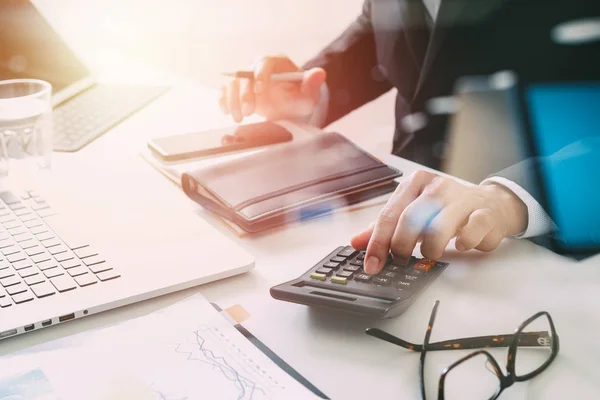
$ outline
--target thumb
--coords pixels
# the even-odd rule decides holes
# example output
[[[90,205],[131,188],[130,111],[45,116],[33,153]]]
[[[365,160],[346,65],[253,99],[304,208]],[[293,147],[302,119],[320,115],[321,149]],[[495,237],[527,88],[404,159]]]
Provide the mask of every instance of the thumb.
[[[351,239],[350,243],[353,248],[357,250],[365,250],[373,233],[375,223],[372,223],[366,230],[356,235]]]
[[[326,77],[326,73],[324,69],[320,68],[313,68],[305,72],[301,88],[302,93],[312,99],[316,104],[319,100],[320,96],[320,90],[322,85],[325,81]]]

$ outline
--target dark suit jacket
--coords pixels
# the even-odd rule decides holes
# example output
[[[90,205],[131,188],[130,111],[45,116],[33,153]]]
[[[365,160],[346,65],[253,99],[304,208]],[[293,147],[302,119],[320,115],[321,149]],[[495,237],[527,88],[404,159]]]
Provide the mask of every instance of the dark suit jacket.
[[[361,15],[332,43],[306,64],[306,68],[320,66],[326,70],[330,96],[327,124],[372,100],[394,87],[398,89],[394,146],[394,153],[430,167],[440,168],[440,152],[435,152],[436,144],[445,144],[446,117],[430,116],[428,125],[419,131],[409,132],[403,127],[402,118],[409,113],[427,112],[427,101],[435,97],[451,95],[456,78],[466,75],[486,75],[502,70],[514,70],[521,80],[566,77],[600,79],[600,51],[598,42],[576,46],[556,45],[551,38],[552,28],[563,22],[591,16],[600,17],[600,0],[442,0],[435,25],[432,24],[421,0],[366,0]]]

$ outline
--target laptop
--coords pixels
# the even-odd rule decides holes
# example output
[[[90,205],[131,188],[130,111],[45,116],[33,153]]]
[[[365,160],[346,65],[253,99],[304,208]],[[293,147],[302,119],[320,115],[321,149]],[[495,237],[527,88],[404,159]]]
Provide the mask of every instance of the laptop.
[[[167,180],[152,170],[141,160],[134,160],[125,172],[97,162],[77,161],[77,169],[70,165],[70,157],[62,168],[59,164],[36,190],[25,190],[6,186],[6,178],[0,182],[0,340],[180,290],[249,271],[255,264],[252,256],[194,213],[193,204]]]
[[[99,84],[86,66],[67,45],[44,18],[36,7],[29,0],[0,1],[0,80],[23,78],[34,78],[48,81],[53,86],[54,128],[53,145],[55,151],[73,152],[80,149],[164,93],[168,88],[164,86],[122,85],[109,85]]]

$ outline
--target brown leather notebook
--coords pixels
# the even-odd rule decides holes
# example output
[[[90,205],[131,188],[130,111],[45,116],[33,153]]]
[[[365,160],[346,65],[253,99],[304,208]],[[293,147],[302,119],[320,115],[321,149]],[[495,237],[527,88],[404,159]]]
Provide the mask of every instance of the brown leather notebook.
[[[206,168],[182,174],[182,187],[187,195],[202,206],[233,222],[247,232],[258,232],[275,226],[310,218],[330,212],[335,208],[357,203],[393,191],[397,185],[394,179],[402,175],[400,171],[383,163],[338,133],[324,133],[302,141],[286,143]]]

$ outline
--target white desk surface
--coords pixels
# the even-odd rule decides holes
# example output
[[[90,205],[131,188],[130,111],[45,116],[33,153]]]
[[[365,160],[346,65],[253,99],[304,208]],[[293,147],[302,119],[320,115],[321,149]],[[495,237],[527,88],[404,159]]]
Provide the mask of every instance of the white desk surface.
[[[560,339],[560,353],[552,366],[533,381],[516,384],[502,395],[505,399],[587,399],[600,397],[600,274],[600,255],[576,263],[526,241],[506,240],[496,252],[488,254],[476,252],[459,254],[450,249],[444,259],[452,264],[404,315],[394,319],[379,321],[332,313],[274,300],[269,295],[269,287],[297,277],[337,246],[347,244],[352,234],[367,226],[377,216],[377,208],[322,218],[258,236],[240,239],[190,201],[190,211],[208,220],[255,256],[256,268],[251,272],[231,278],[0,342],[0,356],[47,341],[143,315],[173,303],[199,291],[223,307],[241,303],[252,315],[245,325],[248,329],[331,398],[418,399],[418,355],[365,335],[365,328],[378,326],[415,343],[422,343],[431,308],[435,300],[442,300],[431,340],[437,340],[512,332],[521,322],[539,310],[548,310],[553,317]],[[153,174],[159,173],[139,157],[138,152],[149,137],[227,125],[231,122],[219,113],[215,93],[192,85],[178,87],[80,152],[72,154],[55,154],[52,174],[59,174],[61,170],[91,163],[124,171],[124,179],[134,173]],[[465,351],[434,352],[428,355],[427,375],[431,399],[440,372],[453,361],[464,355]],[[408,174],[420,167],[416,164],[388,155],[386,161]],[[493,350],[501,365],[505,364],[506,350]]]

